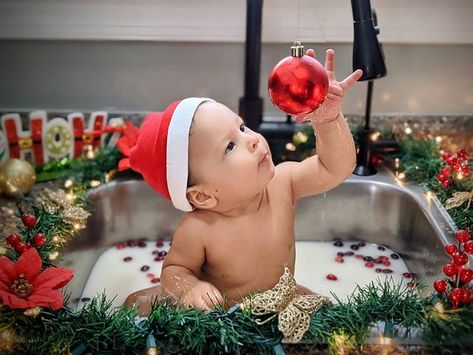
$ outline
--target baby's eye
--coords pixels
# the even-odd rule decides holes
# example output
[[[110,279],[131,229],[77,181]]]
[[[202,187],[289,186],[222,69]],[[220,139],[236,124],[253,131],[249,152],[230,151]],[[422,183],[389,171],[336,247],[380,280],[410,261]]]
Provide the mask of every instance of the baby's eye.
[[[240,127],[240,131],[244,132],[246,128],[245,125],[246,124],[242,124]]]
[[[225,151],[225,155],[226,154],[232,151],[236,145],[235,144],[234,142],[230,142],[227,146]]]

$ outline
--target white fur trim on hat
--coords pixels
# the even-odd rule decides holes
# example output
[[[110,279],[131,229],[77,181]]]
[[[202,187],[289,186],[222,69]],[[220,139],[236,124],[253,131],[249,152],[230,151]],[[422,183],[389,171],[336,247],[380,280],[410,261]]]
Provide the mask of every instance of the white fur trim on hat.
[[[175,109],[170,122],[168,130],[166,151],[167,177],[167,184],[173,205],[178,209],[187,212],[194,210],[186,196],[188,179],[189,147],[189,133],[193,117],[200,104],[207,101],[216,102],[209,98],[197,98],[193,97],[182,100]]]

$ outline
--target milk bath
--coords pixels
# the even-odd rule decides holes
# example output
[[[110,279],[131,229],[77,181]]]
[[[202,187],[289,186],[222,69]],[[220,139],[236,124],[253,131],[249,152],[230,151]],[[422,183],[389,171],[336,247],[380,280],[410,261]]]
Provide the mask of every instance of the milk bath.
[[[295,278],[298,283],[315,292],[328,296],[335,301],[332,293],[336,294],[339,298],[344,299],[354,291],[357,284],[363,286],[377,279],[393,279],[395,283],[401,282],[407,286],[412,286],[415,279],[415,274],[410,273],[401,257],[395,252],[383,246],[356,241],[334,241],[328,242],[306,241],[296,241],[296,257]],[[136,291],[153,286],[160,285],[160,276],[164,258],[170,247],[170,242],[164,241],[141,241],[122,242],[104,251],[97,260],[87,280],[81,297],[78,301],[78,307],[82,307],[94,297],[105,292],[107,299],[113,300],[113,306],[121,306],[128,295]]]

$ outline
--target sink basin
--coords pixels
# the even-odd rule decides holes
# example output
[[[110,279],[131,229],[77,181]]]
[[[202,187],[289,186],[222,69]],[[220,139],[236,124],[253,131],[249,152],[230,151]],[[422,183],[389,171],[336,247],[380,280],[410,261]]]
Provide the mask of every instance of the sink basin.
[[[399,253],[411,272],[415,272],[420,283],[431,286],[434,279],[440,276],[442,266],[448,259],[443,250],[443,245],[454,240],[453,222],[434,196],[418,185],[406,185],[400,182],[388,171],[382,171],[375,175],[368,177],[361,177],[353,175],[335,189],[319,195],[307,197],[298,201],[296,212],[295,234],[297,240],[305,241],[309,240],[328,241],[337,238],[344,240],[360,240],[384,245]],[[117,242],[141,238],[170,240],[182,213],[173,208],[171,203],[155,192],[142,180],[118,180],[102,186],[90,192],[92,213],[85,230],[68,244],[64,252],[63,265],[75,269],[75,280],[69,284],[67,291],[71,293],[71,299],[78,299],[96,260],[104,250]]]

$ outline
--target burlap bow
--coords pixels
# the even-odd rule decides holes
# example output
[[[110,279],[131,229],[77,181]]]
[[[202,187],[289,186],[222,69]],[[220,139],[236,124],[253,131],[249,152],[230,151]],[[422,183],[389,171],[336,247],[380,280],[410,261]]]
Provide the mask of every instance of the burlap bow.
[[[284,273],[280,278],[279,282],[270,290],[254,294],[246,297],[241,304],[242,309],[250,309],[251,313],[258,317],[275,313],[265,320],[256,319],[257,324],[263,324],[278,316],[278,328],[283,334],[287,342],[292,343],[296,343],[300,341],[309,327],[310,321],[310,315],[321,307],[323,303],[330,302],[328,298],[318,294],[302,295],[297,295],[297,284],[289,268],[285,267]]]
[[[449,198],[446,202],[446,210],[452,209],[453,208],[458,207],[464,203],[465,202],[467,202],[467,205],[465,209],[467,211],[470,206],[471,202],[473,199],[473,190],[470,192],[466,191],[456,192],[453,193],[453,197]]]

